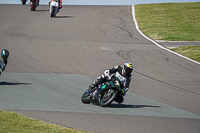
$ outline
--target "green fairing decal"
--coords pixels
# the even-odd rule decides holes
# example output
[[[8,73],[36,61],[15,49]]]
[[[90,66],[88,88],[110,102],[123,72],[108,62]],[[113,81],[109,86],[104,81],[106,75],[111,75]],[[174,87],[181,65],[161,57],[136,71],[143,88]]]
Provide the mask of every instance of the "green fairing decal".
[[[101,89],[103,89],[107,86],[105,84],[104,87],[103,85]]]
[[[122,89],[121,88],[119,79],[117,78],[119,85],[119,89],[121,92]]]
[[[114,86],[110,81],[109,83],[114,87]]]

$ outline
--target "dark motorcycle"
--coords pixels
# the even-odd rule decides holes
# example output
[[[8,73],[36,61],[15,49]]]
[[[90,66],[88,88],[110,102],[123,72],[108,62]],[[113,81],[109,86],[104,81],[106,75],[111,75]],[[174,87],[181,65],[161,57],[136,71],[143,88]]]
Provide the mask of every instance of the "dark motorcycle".
[[[118,78],[116,77],[112,77],[112,79],[108,81],[102,82],[98,84],[98,88],[97,86],[96,88],[91,90],[92,89],[88,89],[82,94],[81,101],[85,104],[93,103],[94,104],[102,106],[100,107],[105,107],[109,105],[115,100],[116,100],[116,99],[119,93],[120,94],[123,90],[121,88],[120,82]]]
[[[27,1],[28,0],[21,0],[23,6],[24,5],[25,5]]]
[[[38,4],[37,2],[39,1],[35,0],[30,0],[30,5],[31,11],[35,11]]]

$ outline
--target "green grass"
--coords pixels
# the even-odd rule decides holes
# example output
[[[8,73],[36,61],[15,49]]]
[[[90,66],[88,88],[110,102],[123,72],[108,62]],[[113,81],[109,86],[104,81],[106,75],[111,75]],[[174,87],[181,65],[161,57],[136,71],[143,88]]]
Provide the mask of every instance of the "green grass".
[[[184,47],[180,47],[171,49],[171,50],[183,55],[187,57],[196,61],[200,62],[200,46],[186,46]]]
[[[189,3],[170,3],[152,4],[148,4],[136,5],[135,8],[136,17],[138,24],[139,27],[142,32],[151,38],[155,40],[177,41],[200,41],[200,2],[191,2]],[[181,47],[173,49],[170,49],[178,53],[197,61],[200,62],[200,46],[187,46],[185,47]]]
[[[135,7],[136,17],[140,30],[145,34],[151,38],[155,40],[187,41],[200,41],[200,2],[195,2],[197,3],[170,3],[154,4],[136,5]]]
[[[72,129],[63,127],[51,124],[42,122],[38,120],[34,120],[16,113],[9,112],[0,110],[0,133],[88,133],[83,131],[79,131]]]

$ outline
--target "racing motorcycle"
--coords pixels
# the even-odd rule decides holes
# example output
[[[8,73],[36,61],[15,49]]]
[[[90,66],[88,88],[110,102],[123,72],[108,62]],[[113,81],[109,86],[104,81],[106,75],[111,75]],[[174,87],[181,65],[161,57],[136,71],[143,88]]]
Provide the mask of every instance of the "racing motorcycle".
[[[56,16],[57,12],[58,14],[59,3],[58,5],[58,0],[53,0],[52,2],[51,0],[50,7],[50,16],[51,18]]]
[[[120,81],[117,77],[113,76],[112,76],[111,80],[107,80],[107,81],[99,83],[98,85],[99,86],[94,89],[88,89],[82,94],[81,101],[85,104],[93,103],[94,104],[102,106],[100,107],[105,107],[109,105],[114,101],[115,101],[118,95],[119,94],[123,92],[123,89],[121,89]]]
[[[37,6],[37,2],[39,1],[35,0],[30,0],[30,5],[31,11],[35,11]]]

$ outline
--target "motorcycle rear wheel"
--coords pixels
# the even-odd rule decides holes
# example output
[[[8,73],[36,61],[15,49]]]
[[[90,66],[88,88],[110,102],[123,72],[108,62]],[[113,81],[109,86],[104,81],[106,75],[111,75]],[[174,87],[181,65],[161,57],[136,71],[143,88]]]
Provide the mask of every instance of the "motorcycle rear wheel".
[[[31,7],[31,11],[35,11],[34,7]]]
[[[35,11],[35,7],[36,9],[35,5],[35,4],[36,3],[32,2],[31,7],[31,11]]]
[[[114,101],[117,96],[117,91],[116,91],[111,88],[105,91],[101,94],[100,102],[100,106],[103,107],[105,107],[109,105]]]
[[[26,0],[22,0],[22,5],[26,5]]]

